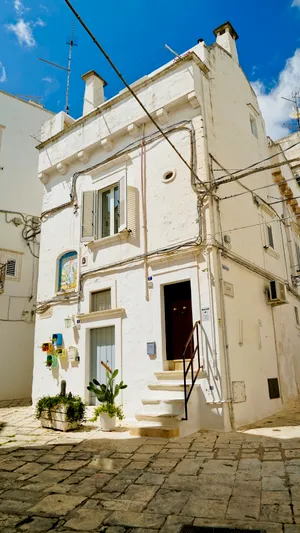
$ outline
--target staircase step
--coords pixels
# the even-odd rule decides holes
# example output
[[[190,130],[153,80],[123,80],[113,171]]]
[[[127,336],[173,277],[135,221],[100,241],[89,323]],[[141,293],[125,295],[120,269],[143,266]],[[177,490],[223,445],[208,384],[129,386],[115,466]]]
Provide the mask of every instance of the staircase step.
[[[153,383],[148,385],[149,390],[166,391],[175,391],[184,392],[184,384],[178,383],[173,383],[160,382],[156,383]]]
[[[169,380],[174,381],[178,380],[183,382],[184,378],[184,375],[183,370],[170,370],[166,371],[163,371],[154,373],[158,381],[159,380]],[[197,379],[200,379],[206,377],[206,373],[204,370],[200,370]],[[191,380],[191,371],[189,370],[187,377],[187,379]]]
[[[162,426],[164,427],[156,426],[138,426],[130,428],[130,434],[133,436],[145,437],[156,438],[174,438],[179,436],[179,427],[172,427]]]
[[[135,416],[137,420],[159,420],[160,422],[164,422],[168,419],[172,420],[173,419],[177,419],[178,415],[176,414],[165,412],[152,412],[139,411],[141,412],[137,412]]]
[[[180,404],[184,402],[184,397],[180,398],[169,398],[171,399],[163,398],[148,398],[142,399],[142,403],[145,405],[158,405],[163,403],[170,404]]]

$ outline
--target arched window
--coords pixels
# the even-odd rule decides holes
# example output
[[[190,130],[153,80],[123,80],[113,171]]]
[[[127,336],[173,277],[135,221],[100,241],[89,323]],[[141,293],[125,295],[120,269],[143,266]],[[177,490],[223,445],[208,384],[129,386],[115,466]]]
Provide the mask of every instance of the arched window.
[[[78,267],[77,252],[73,251],[66,253],[60,257],[59,261],[58,276],[58,291],[68,291],[76,289],[77,281],[77,273]]]

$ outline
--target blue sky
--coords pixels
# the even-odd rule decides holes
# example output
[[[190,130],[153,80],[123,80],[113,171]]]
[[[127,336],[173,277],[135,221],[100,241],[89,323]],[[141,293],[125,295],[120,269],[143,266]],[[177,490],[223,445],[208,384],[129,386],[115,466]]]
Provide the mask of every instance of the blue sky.
[[[198,38],[203,38],[208,45],[214,41],[213,29],[229,19],[240,36],[238,47],[241,66],[257,91],[270,134],[278,137],[288,132],[285,124],[291,111],[290,105],[281,99],[282,95],[291,96],[292,89],[300,89],[300,0],[191,0],[184,2],[177,0],[111,0],[107,3],[96,0],[73,0],[73,4],[98,38],[128,81],[132,82],[170,60],[173,56],[164,48],[165,42],[180,54],[195,45]],[[38,56],[66,66],[68,50],[66,43],[71,34],[73,15],[63,0],[1,0],[0,21],[0,89],[14,94],[40,96],[45,107],[55,112],[65,109],[65,72],[38,61]],[[91,69],[96,70],[108,83],[105,96],[109,98],[124,87],[80,25],[75,20],[75,30],[78,46],[74,49],[70,99],[70,114],[75,117],[81,116],[84,85],[80,75]]]

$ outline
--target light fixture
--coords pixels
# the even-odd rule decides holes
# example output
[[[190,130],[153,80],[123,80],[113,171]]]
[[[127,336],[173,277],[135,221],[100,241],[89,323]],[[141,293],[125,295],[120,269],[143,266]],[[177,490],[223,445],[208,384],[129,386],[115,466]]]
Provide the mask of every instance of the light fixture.
[[[69,314],[64,320],[64,323],[66,328],[70,328],[72,324],[72,318]]]

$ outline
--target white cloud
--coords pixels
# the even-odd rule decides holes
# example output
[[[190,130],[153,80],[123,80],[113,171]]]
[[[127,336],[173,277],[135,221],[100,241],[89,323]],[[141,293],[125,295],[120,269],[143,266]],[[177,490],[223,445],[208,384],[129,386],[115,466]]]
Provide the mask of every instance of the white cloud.
[[[283,99],[282,97],[291,99],[293,91],[298,91],[300,86],[300,49],[297,49],[293,57],[289,58],[279,76],[278,81],[271,90],[268,90],[265,84],[260,79],[252,83],[253,89],[255,90],[263,116],[265,120],[267,133],[271,138],[276,139],[288,135],[290,132],[289,126],[285,123],[290,121],[290,115],[293,111],[293,104]],[[296,0],[300,4],[300,0]]]
[[[39,18],[34,22],[31,24],[35,27],[38,26],[42,27],[46,26],[46,23],[40,18]]]
[[[52,83],[56,81],[54,78],[48,77],[46,77],[41,80],[48,83]]]
[[[300,0],[293,0],[293,2],[291,6],[292,7],[300,7]]]
[[[51,13],[50,12],[47,6],[46,6],[42,4],[41,4],[38,6],[42,9],[44,9],[47,13]]]
[[[0,60],[0,83],[2,83],[6,81],[7,81],[6,69],[5,68],[2,62]]]
[[[14,0],[14,8],[17,14],[18,15],[20,16],[24,14],[25,12],[30,10],[30,9],[24,6],[21,0]]]
[[[15,24],[11,24],[7,25],[7,29],[15,34],[18,39],[19,43],[22,46],[33,47],[37,44],[34,38],[30,22],[26,22],[22,19],[21,19]]]

